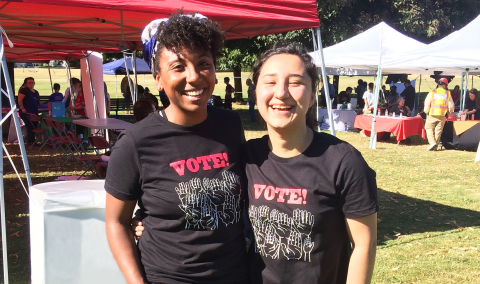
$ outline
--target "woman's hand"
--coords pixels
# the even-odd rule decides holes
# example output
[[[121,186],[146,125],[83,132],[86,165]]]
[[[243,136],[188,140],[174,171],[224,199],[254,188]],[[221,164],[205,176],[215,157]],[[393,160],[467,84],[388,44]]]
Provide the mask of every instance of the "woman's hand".
[[[143,234],[144,229],[142,220],[137,216],[135,216],[132,220],[132,222],[131,227],[134,234],[137,239],[139,239]]]

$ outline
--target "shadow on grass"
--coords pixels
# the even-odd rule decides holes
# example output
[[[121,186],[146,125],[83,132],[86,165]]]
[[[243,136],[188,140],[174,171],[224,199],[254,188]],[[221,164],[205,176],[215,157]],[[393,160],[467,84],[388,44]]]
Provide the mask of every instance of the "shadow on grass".
[[[385,191],[379,188],[378,191],[378,196],[380,208],[378,215],[379,220],[378,227],[378,244],[385,244],[386,240],[398,238],[394,235],[400,233],[404,235],[416,233],[447,231],[464,227],[480,226],[480,212],[470,210],[466,209],[448,206],[433,202],[410,197],[397,193]]]

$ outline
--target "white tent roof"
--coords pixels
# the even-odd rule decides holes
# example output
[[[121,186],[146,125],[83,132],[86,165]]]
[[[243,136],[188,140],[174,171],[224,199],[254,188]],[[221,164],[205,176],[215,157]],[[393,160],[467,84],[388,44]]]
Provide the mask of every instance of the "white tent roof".
[[[480,74],[480,16],[479,16],[460,30],[452,33],[442,39],[421,48],[399,54],[395,59],[390,58],[386,60],[382,66],[384,70],[390,73],[407,68],[412,71],[409,73],[426,74],[433,74],[433,71],[443,71],[442,75],[458,75],[465,71],[465,68],[469,68],[470,74]]]
[[[382,61],[391,58],[395,58],[400,53],[420,48],[426,45],[397,31],[385,23],[382,22],[360,34],[323,50],[325,61],[325,66],[335,68],[365,69],[372,70],[378,68],[380,57],[382,51]],[[321,62],[316,52],[309,53],[314,59],[316,65],[320,66]]]

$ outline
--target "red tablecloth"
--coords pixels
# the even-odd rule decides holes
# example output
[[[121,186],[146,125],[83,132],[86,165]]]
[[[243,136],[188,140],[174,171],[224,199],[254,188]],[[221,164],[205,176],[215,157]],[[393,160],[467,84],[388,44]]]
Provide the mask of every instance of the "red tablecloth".
[[[425,139],[425,132],[423,119],[421,117],[417,117],[400,119],[380,117],[376,116],[375,131],[378,132],[388,132],[393,133],[397,138],[397,142],[405,139],[409,136],[418,135]],[[367,136],[371,130],[373,116],[369,115],[357,115],[354,124],[354,128],[356,128],[365,130]]]

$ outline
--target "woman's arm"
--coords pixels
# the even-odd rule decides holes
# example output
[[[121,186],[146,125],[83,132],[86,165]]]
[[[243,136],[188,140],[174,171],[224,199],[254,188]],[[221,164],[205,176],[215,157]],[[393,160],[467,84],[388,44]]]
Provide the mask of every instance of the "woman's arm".
[[[411,111],[409,107],[407,106],[404,107],[407,109],[407,117],[410,117],[411,115]]]
[[[107,238],[113,255],[128,284],[144,284],[141,267],[133,234],[130,228],[132,215],[137,201],[126,201],[120,200],[107,193],[106,204],[106,213],[105,218]]]
[[[347,277],[347,284],[367,284],[371,282],[375,260],[376,253],[377,233],[377,213],[365,217],[350,219],[351,218],[346,218],[347,227],[353,247],[353,251],[350,258]]]
[[[25,97],[25,95],[19,92],[18,95],[18,102],[20,109],[23,113],[26,113],[26,111],[23,104],[23,101]]]

